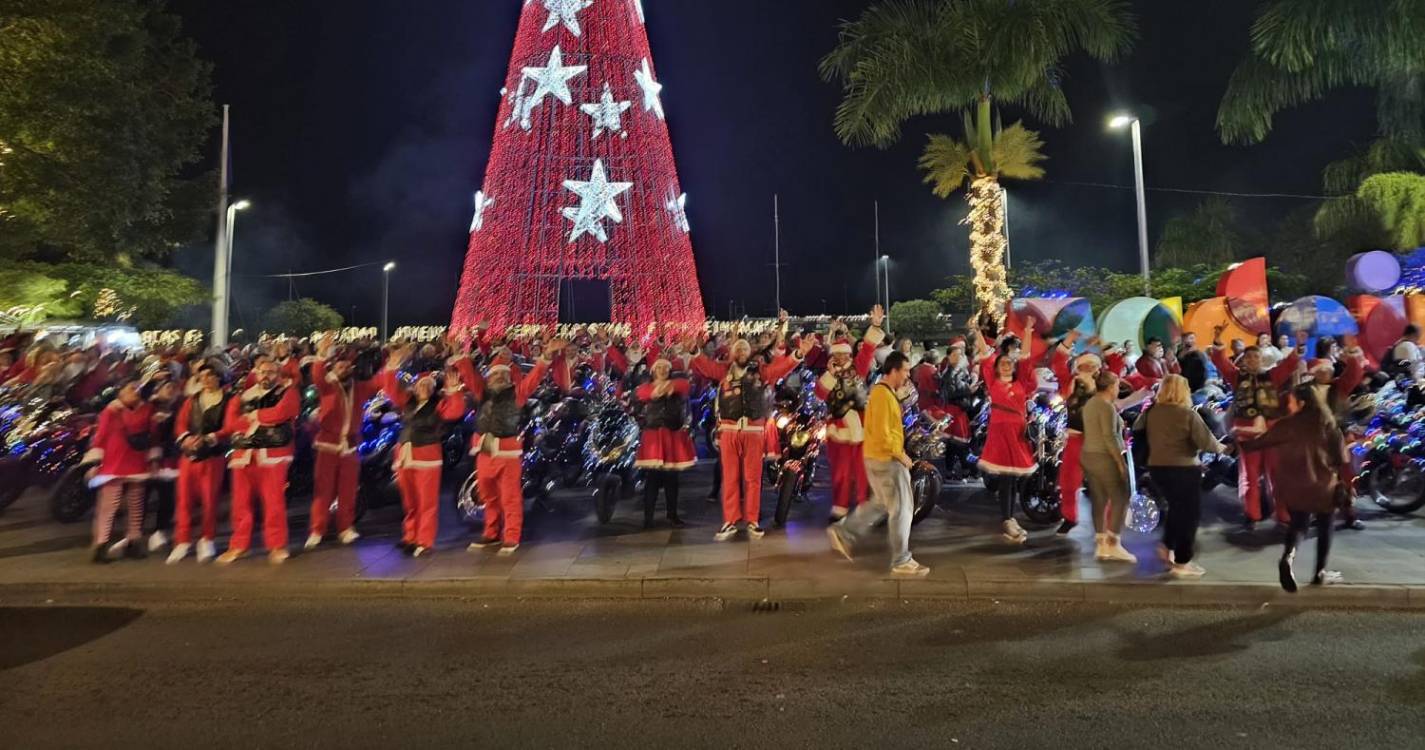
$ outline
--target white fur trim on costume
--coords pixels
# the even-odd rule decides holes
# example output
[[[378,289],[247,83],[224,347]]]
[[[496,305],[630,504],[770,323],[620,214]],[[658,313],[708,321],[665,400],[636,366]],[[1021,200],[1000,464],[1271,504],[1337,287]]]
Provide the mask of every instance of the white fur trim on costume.
[[[852,353],[852,348],[849,343],[842,341],[838,341],[830,346],[829,351],[832,355],[836,355],[840,354],[849,355]]]
[[[1037,464],[1026,468],[1022,467],[1009,467],[997,465],[981,459],[977,464],[980,470],[984,473],[997,475],[1020,476],[1027,476],[1036,472],[1038,468]]]
[[[864,440],[864,427],[859,413],[853,409],[839,420],[833,420],[827,423],[826,436],[828,440],[843,444],[861,444]]]
[[[150,474],[145,473],[141,474],[121,475],[112,475],[100,474],[95,476],[88,481],[88,486],[92,489],[96,489],[106,484],[117,481],[145,481],[150,478]]]
[[[887,338],[885,333],[880,327],[872,326],[866,330],[863,339],[873,345],[878,346]]]
[[[645,469],[669,471],[682,471],[697,465],[695,460],[683,462],[665,462],[655,459],[638,460],[634,463],[636,468]]]

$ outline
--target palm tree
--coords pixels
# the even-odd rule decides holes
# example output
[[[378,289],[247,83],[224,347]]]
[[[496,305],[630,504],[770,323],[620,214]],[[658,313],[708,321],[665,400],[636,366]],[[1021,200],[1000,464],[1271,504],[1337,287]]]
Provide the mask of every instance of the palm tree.
[[[1377,122],[1384,135],[1418,143],[1425,134],[1425,3],[1420,0],[1274,0],[1265,5],[1252,27],[1252,54],[1235,70],[1219,110],[1217,125],[1225,143],[1249,143],[1263,140],[1272,128],[1273,117],[1282,110],[1319,99],[1337,87],[1363,87],[1375,89]]]
[[[1411,200],[1397,201],[1392,197],[1408,196],[1418,194],[1421,173],[1425,173],[1425,148],[1404,140],[1393,138],[1380,138],[1352,156],[1329,164],[1323,171],[1323,188],[1332,198],[1321,205],[1314,218],[1315,231],[1319,238],[1355,243],[1359,248],[1388,246],[1398,250],[1409,250],[1419,245],[1418,235],[1408,226],[1419,221],[1410,210]],[[1388,176],[1415,172],[1414,179]]]
[[[917,116],[961,112],[965,122],[965,141],[933,135],[920,161],[937,194],[946,197],[968,180],[970,238],[978,307],[983,318],[1001,322],[1009,293],[1003,268],[1004,210],[1000,177],[1042,177],[1039,136],[1017,124],[1004,129],[997,125],[996,106],[1014,106],[1051,126],[1071,121],[1068,101],[1059,86],[1062,59],[1081,50],[1102,61],[1116,60],[1130,48],[1137,31],[1126,0],[884,0],[866,10],[859,19],[842,23],[838,46],[820,62],[823,79],[842,84],[844,97],[835,117],[835,131],[846,145],[887,147],[898,140],[905,121]]]

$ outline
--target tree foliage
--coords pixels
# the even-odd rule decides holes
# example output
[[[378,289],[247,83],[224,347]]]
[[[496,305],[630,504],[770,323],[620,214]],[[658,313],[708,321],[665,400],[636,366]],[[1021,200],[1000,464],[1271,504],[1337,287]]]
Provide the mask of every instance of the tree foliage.
[[[163,11],[160,0],[6,0],[0,11],[0,257],[105,261],[114,257],[163,258],[177,245],[201,235],[209,208],[212,177],[185,178],[184,171],[200,159],[203,144],[214,121],[209,65],[197,58],[195,44],[183,37],[178,18]]]
[[[310,298],[282,301],[268,311],[263,320],[264,329],[269,333],[293,336],[307,336],[316,331],[338,330],[343,324],[343,317],[333,308]]]
[[[1425,245],[1425,175],[1403,172],[1389,172],[1371,176],[1364,181],[1356,196],[1379,220],[1386,232],[1392,247],[1399,250],[1407,250]]]
[[[1373,176],[1393,172],[1425,172],[1425,148],[1396,138],[1380,138],[1358,152],[1328,165],[1322,172],[1323,188],[1332,199],[1323,202],[1315,214],[1314,225],[1318,236],[1323,239],[1350,246],[1353,251],[1389,247],[1398,250],[1413,249],[1416,245],[1399,245],[1377,208],[1366,203],[1359,195],[1365,182]]]
[[[130,268],[113,265],[71,263],[53,264],[34,262],[20,262],[8,265],[0,274],[0,310],[16,306],[43,305],[45,318],[88,319],[103,290],[111,290],[116,297],[115,306],[124,313],[124,321],[141,328],[155,328],[170,324],[184,307],[203,303],[208,297],[208,289],[195,279],[162,268]]]
[[[919,167],[925,174],[924,181],[932,186],[933,193],[939,198],[947,198],[974,177],[993,174],[998,177],[1025,180],[1043,179],[1045,171],[1040,164],[1048,158],[1042,151],[1044,144],[1037,132],[1028,130],[1019,122],[992,134],[991,159],[987,164],[972,146],[973,131],[968,132],[964,142],[946,135],[932,134],[919,162]]]
[[[1269,135],[1276,113],[1321,98],[1334,90],[1347,87],[1363,87],[1375,90],[1377,123],[1384,134],[1419,143],[1425,134],[1425,2],[1417,0],[1273,0],[1264,4],[1252,28],[1251,55],[1235,70],[1219,110],[1217,125],[1225,143],[1257,142]]]
[[[948,333],[948,326],[940,316],[941,312],[940,306],[932,300],[908,300],[894,303],[889,314],[891,326],[896,334],[918,340],[943,339]]]
[[[1156,267],[1188,267],[1204,264],[1211,266],[1223,266],[1245,257],[1250,247],[1248,234],[1243,228],[1241,218],[1235,206],[1224,198],[1211,196],[1190,212],[1172,217],[1165,226],[1155,251],[1153,260]]]

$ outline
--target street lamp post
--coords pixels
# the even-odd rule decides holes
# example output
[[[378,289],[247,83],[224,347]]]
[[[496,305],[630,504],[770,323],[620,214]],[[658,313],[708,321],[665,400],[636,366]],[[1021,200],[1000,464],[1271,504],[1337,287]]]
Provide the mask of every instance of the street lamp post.
[[[890,255],[883,255],[878,260],[885,266],[884,271],[885,317],[885,322],[888,329],[890,326],[890,313],[891,303],[890,284],[889,269]]]
[[[247,200],[239,200],[228,205],[226,210],[223,241],[219,245],[215,258],[212,321],[212,344],[216,347],[224,347],[228,344],[229,323],[231,303],[231,277],[235,224],[237,213],[249,208],[252,204]]]
[[[394,261],[386,263],[383,267],[383,301],[382,314],[381,337],[383,342],[388,341],[389,299],[389,284],[391,272],[397,267]]]
[[[1140,264],[1145,296],[1151,296],[1151,289],[1146,210],[1146,194],[1143,167],[1141,123],[1138,117],[1127,114],[1115,116],[1108,125],[1117,130],[1129,125],[1131,132],[1134,161]]]

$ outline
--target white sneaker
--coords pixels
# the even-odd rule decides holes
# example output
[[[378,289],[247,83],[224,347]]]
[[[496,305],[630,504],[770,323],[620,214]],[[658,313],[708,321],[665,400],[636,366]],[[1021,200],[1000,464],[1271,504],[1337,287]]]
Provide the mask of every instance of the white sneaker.
[[[114,558],[121,557],[130,542],[127,538],[122,538],[111,544],[107,549],[106,553],[109,557]]]
[[[1182,565],[1174,564],[1170,570],[1170,575],[1175,578],[1184,579],[1193,579],[1200,578],[1207,572],[1202,567],[1194,562],[1190,562]]]
[[[1137,558],[1123,547],[1118,537],[1112,534],[1106,534],[1104,544],[1097,560],[1136,564]]]
[[[1018,523],[1015,519],[1010,519],[1003,522],[1002,527],[1002,535],[1005,540],[1011,544],[1020,545],[1024,544],[1028,539],[1028,534]]]
[[[273,565],[280,565],[284,563],[289,559],[290,554],[286,548],[279,548],[270,551],[268,554],[268,562]]]
[[[929,575],[930,569],[926,566],[922,565],[913,559],[895,566],[891,569],[891,574],[895,576],[916,577],[921,577]]]
[[[729,540],[737,533],[737,528],[735,524],[729,524],[724,524],[714,536],[715,541],[722,542]]]
[[[827,533],[832,549],[844,557],[849,561],[854,560],[849,548],[841,534],[838,526],[831,526],[827,528]]]
[[[352,527],[342,531],[339,536],[339,540],[342,545],[350,545],[360,539],[361,535]]]
[[[230,548],[221,555],[217,557],[216,562],[219,565],[229,565],[241,559],[247,555],[247,550]]]
[[[1332,570],[1322,570],[1313,578],[1313,584],[1320,586],[1341,584],[1343,581],[1343,576],[1341,572]]]
[[[761,539],[765,536],[765,532],[760,525],[754,522],[750,522],[746,524],[746,530],[750,539]]]
[[[179,543],[174,546],[170,554],[166,560],[166,565],[172,565],[176,564],[186,557],[192,545],[188,543]]]
[[[420,557],[429,553],[430,549],[419,545],[414,547],[411,553],[411,557],[415,558]],[[511,554],[509,553],[504,553],[502,548],[501,554]],[[512,548],[511,553],[514,552]]]
[[[209,539],[200,539],[197,545],[197,551],[196,556],[198,564],[203,564],[212,560],[216,555],[216,550],[214,542]]]
[[[500,556],[511,556],[519,549],[520,545],[518,542],[514,544],[505,544],[501,546],[497,553]],[[417,547],[416,550],[422,550],[425,548]]]
[[[165,534],[160,530],[156,530],[149,538],[147,547],[149,552],[156,552],[164,547],[168,545],[169,541]]]
[[[303,546],[304,551],[310,551],[319,546],[322,540],[322,536],[318,534],[312,533],[307,538]]]

